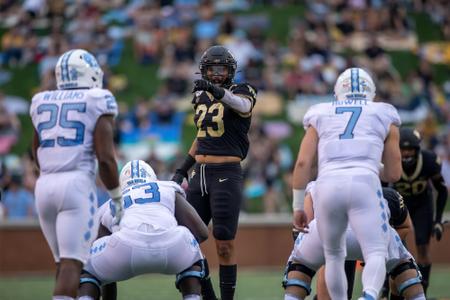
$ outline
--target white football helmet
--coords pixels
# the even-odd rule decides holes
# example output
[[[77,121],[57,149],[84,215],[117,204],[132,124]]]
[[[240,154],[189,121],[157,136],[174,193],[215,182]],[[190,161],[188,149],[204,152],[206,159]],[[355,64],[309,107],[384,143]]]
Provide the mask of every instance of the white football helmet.
[[[55,68],[55,72],[58,89],[96,88],[102,88],[103,82],[103,72],[94,56],[90,53],[82,49],[76,49],[65,52],[59,59]]]
[[[141,160],[132,160],[127,163],[122,169],[120,175],[120,185],[122,189],[130,187],[136,184],[145,183],[153,181],[157,181],[157,177],[154,171],[149,164]]]
[[[372,79],[368,73],[364,70],[360,68],[349,68],[339,75],[336,82],[334,89],[335,98],[339,101],[344,100],[353,100],[351,99],[373,101],[375,94],[376,88]]]

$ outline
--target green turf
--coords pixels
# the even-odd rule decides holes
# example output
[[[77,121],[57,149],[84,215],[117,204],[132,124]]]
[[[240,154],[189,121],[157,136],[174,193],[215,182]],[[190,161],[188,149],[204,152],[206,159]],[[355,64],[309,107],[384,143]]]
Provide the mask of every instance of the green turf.
[[[283,291],[281,287],[281,283],[283,268],[277,269],[265,270],[247,270],[239,272],[239,278],[235,300],[266,300],[283,299]],[[119,299],[151,299],[166,300],[181,299],[174,285],[174,276],[150,275],[144,275],[119,284]],[[39,278],[35,277],[9,278],[0,278],[0,299],[7,300],[49,299],[50,297],[53,285],[52,278],[48,276],[44,276]],[[432,276],[428,296],[430,297],[441,298],[450,296],[450,287],[448,284],[450,277],[450,267],[435,266],[432,271]],[[359,280],[357,281],[354,295],[356,298],[361,288]],[[217,290],[217,272],[213,272],[213,280]]]

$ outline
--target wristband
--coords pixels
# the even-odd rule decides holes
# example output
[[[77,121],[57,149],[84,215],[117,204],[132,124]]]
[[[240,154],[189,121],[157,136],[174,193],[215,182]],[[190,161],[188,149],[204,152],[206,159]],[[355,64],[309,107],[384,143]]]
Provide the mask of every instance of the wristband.
[[[108,193],[112,200],[116,202],[122,198],[122,192],[120,186],[117,187],[113,189],[109,190],[108,189]]]
[[[177,169],[177,171],[180,170],[182,175],[187,178],[187,174],[189,170],[196,162],[195,158],[192,155],[188,154],[185,160],[179,169]]]
[[[304,208],[304,207],[305,189],[293,189],[293,200],[292,205],[293,211],[299,210],[303,210]]]

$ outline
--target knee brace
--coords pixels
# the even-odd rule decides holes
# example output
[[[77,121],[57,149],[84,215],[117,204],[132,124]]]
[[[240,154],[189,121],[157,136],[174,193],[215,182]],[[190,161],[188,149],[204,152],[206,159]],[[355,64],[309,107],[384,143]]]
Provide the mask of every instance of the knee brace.
[[[400,274],[407,270],[412,269],[416,271],[416,277],[408,279],[401,283],[397,288],[398,294],[400,295],[409,287],[416,284],[421,284],[422,282],[422,277],[418,267],[413,260],[409,260],[408,262],[404,262],[395,267],[389,274],[395,280],[396,277]]]
[[[305,265],[291,262],[288,262],[288,264],[285,270],[284,277],[282,283],[283,288],[285,288],[285,289],[290,286],[296,286],[304,289],[308,296],[311,292],[311,288],[310,284],[302,280],[298,279],[288,279],[288,273],[292,271],[296,271],[305,274],[311,278],[312,279],[315,274],[315,271],[306,266]]]
[[[80,280],[80,285],[84,284],[85,283],[90,283],[96,286],[99,291],[100,295],[101,293],[101,287],[102,285],[100,281],[94,276],[88,272],[84,270],[82,270]],[[87,277],[83,277],[83,275],[85,276]]]
[[[191,270],[191,268],[189,268],[183,271],[176,275],[176,280],[175,285],[178,290],[179,288],[180,282],[186,278],[194,277],[195,278],[199,278],[199,280],[201,280],[206,277],[205,276],[205,270],[204,261],[203,259],[194,263],[193,266],[198,266],[202,269],[199,271],[195,270]]]

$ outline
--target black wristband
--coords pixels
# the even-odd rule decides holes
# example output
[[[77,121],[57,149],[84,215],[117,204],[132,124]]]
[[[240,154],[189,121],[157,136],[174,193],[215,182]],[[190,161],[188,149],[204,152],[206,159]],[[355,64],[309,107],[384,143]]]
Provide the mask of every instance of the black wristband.
[[[182,174],[185,178],[189,177],[187,175],[189,170],[196,162],[195,158],[189,154],[188,154],[185,159],[181,166],[176,171],[176,172]]]

